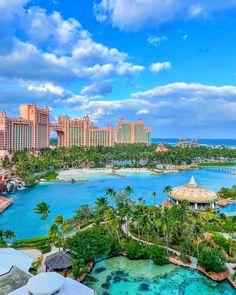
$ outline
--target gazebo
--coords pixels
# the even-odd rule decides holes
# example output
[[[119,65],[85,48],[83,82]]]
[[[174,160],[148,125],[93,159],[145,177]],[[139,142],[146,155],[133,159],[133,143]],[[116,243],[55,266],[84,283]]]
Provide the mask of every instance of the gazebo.
[[[45,261],[46,271],[50,271],[63,272],[64,274],[65,277],[68,270],[69,271],[71,269],[72,265],[72,258],[70,254],[65,251],[60,251],[58,252],[53,254],[46,257]]]
[[[205,207],[210,207],[213,209],[217,209],[216,204],[217,200],[219,199],[217,194],[214,192],[202,186],[199,186],[196,182],[193,176],[192,176],[190,181],[188,184],[176,187],[171,190],[168,194],[169,201],[171,201],[173,205],[174,204],[178,204],[184,201],[185,200],[189,202],[190,203],[190,207],[196,210],[203,211],[207,208]]]

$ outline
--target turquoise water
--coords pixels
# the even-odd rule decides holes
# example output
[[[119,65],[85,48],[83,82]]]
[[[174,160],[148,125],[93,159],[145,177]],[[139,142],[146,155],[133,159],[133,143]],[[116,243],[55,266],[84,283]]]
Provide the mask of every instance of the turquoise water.
[[[158,266],[154,265],[151,261],[146,260],[132,261],[124,257],[116,257],[97,263],[92,271],[90,275],[98,281],[92,283],[88,276],[84,284],[94,289],[97,293],[97,295],[137,295],[141,294],[152,295],[213,295],[227,295],[236,294],[236,292],[228,282],[217,283],[213,281],[196,271],[172,265]]]
[[[125,173],[126,177],[123,178],[100,173],[89,176],[84,174],[84,179],[89,179],[89,182],[79,183],[42,183],[30,189],[26,189],[22,191],[18,191],[14,194],[10,196],[14,198],[14,203],[2,214],[0,214],[0,228],[6,229],[10,229],[16,233],[18,239],[33,237],[46,234],[46,227],[43,221],[41,221],[39,216],[33,212],[34,207],[39,203],[43,201],[49,204],[51,212],[49,216],[49,224],[58,214],[63,214],[65,218],[71,217],[78,208],[83,204],[93,204],[98,197],[102,196],[108,187],[113,187],[117,190],[123,189],[129,184],[134,190],[133,199],[141,196],[145,198],[147,204],[153,204],[152,192],[157,191],[157,203],[160,203],[167,198],[162,192],[164,186],[168,185],[175,186],[184,184],[189,182],[191,176],[193,175],[198,183],[211,189],[217,191],[223,186],[231,186],[236,183],[236,177],[228,174],[205,170],[195,170],[178,173],[168,174],[157,176],[153,176],[148,173]]]

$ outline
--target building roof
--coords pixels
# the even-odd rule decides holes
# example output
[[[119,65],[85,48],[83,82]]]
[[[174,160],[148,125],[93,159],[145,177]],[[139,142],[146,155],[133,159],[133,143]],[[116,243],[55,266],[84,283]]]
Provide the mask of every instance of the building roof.
[[[3,295],[7,295],[14,290],[15,290],[25,285],[28,281],[31,276],[30,274],[14,266],[13,266],[8,273],[7,273],[0,275],[0,294]]]
[[[42,273],[38,275],[37,275],[29,280],[28,284],[10,293],[9,295],[28,295],[29,291],[34,295],[41,295],[50,294],[53,289],[60,290],[60,295],[70,295],[74,294],[85,295],[93,295],[97,294],[93,290],[74,280],[69,278],[65,278],[57,273],[53,272],[48,272],[46,273]],[[59,286],[59,285],[61,285],[61,290]],[[58,287],[57,289],[56,288],[57,285]]]
[[[195,203],[208,203],[215,202],[218,198],[217,194],[214,192],[202,186],[199,186],[196,182],[193,176],[192,176],[190,181],[188,184],[180,186],[173,188],[169,194],[170,197],[174,199],[182,201],[185,200]]]
[[[30,279],[29,280],[26,286],[29,292],[35,295],[53,294],[55,292],[61,289],[63,285],[64,281],[62,276],[54,272],[50,272],[48,273],[41,273],[35,276]]]
[[[66,269],[71,267],[72,265],[72,259],[70,254],[64,251],[60,251],[58,252],[53,254],[46,257],[45,264],[48,268],[53,270],[62,269]]]
[[[28,271],[32,263],[32,259],[28,256],[24,254],[20,251],[13,248],[0,248],[0,275],[2,275],[8,272],[9,272],[13,265],[25,272],[29,272]]]

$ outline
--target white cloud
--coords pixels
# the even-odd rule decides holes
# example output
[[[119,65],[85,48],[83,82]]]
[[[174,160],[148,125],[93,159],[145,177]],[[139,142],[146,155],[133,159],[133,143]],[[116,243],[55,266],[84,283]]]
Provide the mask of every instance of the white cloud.
[[[172,68],[172,67],[171,63],[167,61],[168,62],[164,62],[160,63],[161,62],[153,63],[151,64],[149,69],[151,69],[149,70],[155,73],[159,73],[162,70],[167,70]]]
[[[152,36],[148,36],[147,41],[148,43],[157,47],[162,43],[168,40],[169,39],[165,36],[158,37],[156,36],[150,35]]]
[[[51,83],[45,83],[43,84],[31,84],[27,87],[29,91],[44,92],[42,93],[47,92],[52,93],[56,95],[61,96],[64,94],[65,90],[59,86],[54,85]]]
[[[114,27],[117,27],[122,30],[137,30],[144,27],[156,27],[162,24],[178,19],[186,20],[211,14],[217,11],[228,9],[236,7],[236,1],[234,0],[192,0],[170,0],[166,1],[160,0],[101,0],[93,6],[98,21],[102,22],[107,21],[111,22]]]
[[[135,120],[143,116],[146,125],[153,127],[153,134],[165,137],[178,135],[183,136],[209,136],[209,134],[218,134],[222,133],[225,137],[230,135],[231,126],[235,126],[236,122],[236,87],[232,86],[211,86],[199,84],[176,83],[172,83],[141,92],[136,92],[127,99],[110,101],[108,100],[98,100],[92,101],[88,99],[75,105],[73,110],[89,114],[93,119],[103,123],[104,126],[110,123],[116,124],[121,114],[128,120]]]
[[[34,81],[33,84],[48,84],[55,85],[59,83],[63,85],[73,83],[79,81],[82,83],[89,83],[97,86],[100,80],[107,80],[117,76],[126,78],[135,75],[144,69],[142,66],[131,63],[127,54],[115,48],[111,48],[95,41],[90,33],[82,27],[80,23],[74,18],[64,19],[59,12],[48,13],[46,10],[39,7],[26,7],[23,5],[31,3],[27,0],[11,1],[0,0],[0,78],[30,81]],[[107,85],[107,90],[103,89],[106,93],[112,90],[112,85],[109,90]]]
[[[149,114],[149,110],[145,109],[142,109],[136,112],[137,115],[142,115]]]

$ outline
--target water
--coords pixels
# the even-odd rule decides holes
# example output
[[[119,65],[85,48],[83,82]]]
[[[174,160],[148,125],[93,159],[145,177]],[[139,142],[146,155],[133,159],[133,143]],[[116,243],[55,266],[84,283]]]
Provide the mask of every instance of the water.
[[[198,140],[198,144],[202,145],[215,146],[223,146],[227,147],[236,148],[236,139],[196,139]],[[153,138],[152,141],[152,143],[159,143],[170,144],[176,146],[178,143],[179,139],[177,138]],[[189,141],[192,139],[186,139]]]
[[[99,172],[92,175],[88,175],[84,172],[83,179],[90,179],[90,182],[78,183],[42,183],[30,189],[19,191],[10,196],[14,198],[14,203],[2,214],[0,214],[0,229],[9,229],[15,232],[18,239],[34,237],[46,234],[46,225],[40,218],[40,216],[34,213],[33,210],[37,204],[43,201],[50,205],[49,223],[51,223],[54,217],[62,213],[65,219],[73,216],[74,212],[83,204],[93,204],[98,197],[102,196],[107,188],[113,187],[117,190],[123,189],[129,185],[134,189],[134,199],[141,196],[145,198],[147,204],[153,204],[152,192],[155,191],[157,194],[156,201],[160,204],[166,199],[166,195],[162,193],[164,186],[171,185],[172,187],[188,183],[192,175],[198,183],[211,189],[217,191],[223,186],[228,187],[234,185],[236,181],[236,176],[207,170],[193,170],[180,173],[166,174],[158,176],[153,176],[149,173],[139,173],[127,172],[125,178],[108,175],[105,175],[104,172]],[[74,178],[76,179],[75,175],[67,177],[70,179]],[[229,209],[236,210],[233,206]]]
[[[102,261],[96,264],[90,275],[97,279],[97,282],[90,282],[86,279],[84,283],[89,287],[93,288],[97,293],[97,295],[109,294],[112,295],[137,295],[141,294],[152,295],[210,295],[227,295],[236,294],[236,292],[228,282],[217,283],[209,279],[196,271],[172,265],[158,266],[154,265],[151,261],[147,260],[132,261],[124,257],[118,257]]]

